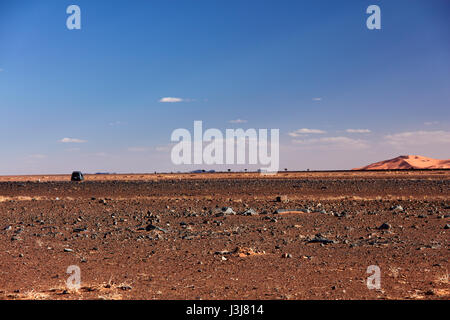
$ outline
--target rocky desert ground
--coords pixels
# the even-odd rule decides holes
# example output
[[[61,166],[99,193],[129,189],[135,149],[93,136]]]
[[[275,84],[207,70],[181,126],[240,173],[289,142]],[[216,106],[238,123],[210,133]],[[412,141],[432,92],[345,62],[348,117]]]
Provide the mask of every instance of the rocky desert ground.
[[[239,173],[120,175],[88,175],[83,183],[70,182],[70,176],[21,176],[0,178],[0,299],[449,299],[450,171],[411,171],[365,172],[285,172],[272,176],[263,176],[256,173]],[[367,268],[372,265],[380,267],[380,289],[367,288]],[[66,282],[70,275],[66,273],[69,266],[79,266],[81,280],[80,289],[68,288]]]

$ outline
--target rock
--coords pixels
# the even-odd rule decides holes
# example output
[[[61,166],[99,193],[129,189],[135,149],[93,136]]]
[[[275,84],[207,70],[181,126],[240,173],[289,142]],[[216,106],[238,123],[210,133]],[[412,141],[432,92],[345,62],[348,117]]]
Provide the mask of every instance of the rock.
[[[298,213],[311,213],[311,210],[309,209],[278,209],[272,214],[280,214],[289,212]]]
[[[332,244],[336,242],[333,240],[328,239],[319,234],[312,239],[307,242],[310,243],[315,243],[328,244]]]
[[[222,209],[222,213],[225,215],[234,215],[237,213],[230,207],[223,207]]]
[[[446,224],[444,227],[444,229],[450,229],[450,224]]]
[[[64,252],[73,252],[73,249],[68,248],[64,248]]]
[[[404,210],[402,206],[400,205],[395,205],[397,206],[392,206],[390,209],[390,210],[395,211],[400,211],[400,212]]]
[[[127,285],[123,285],[118,288],[125,291],[127,291],[132,289],[132,287]]]
[[[148,231],[156,230],[159,231],[166,233],[168,232],[168,231],[164,229],[154,225],[150,224],[146,226],[145,230]]]
[[[429,289],[431,290],[427,290],[425,293],[425,295],[429,296],[434,295],[435,295],[435,293],[433,289]]]
[[[258,215],[258,214],[254,209],[250,208],[249,209],[242,213],[241,215],[252,216]]]
[[[377,228],[380,230],[387,230],[392,228],[392,227],[391,225],[387,223],[383,223],[382,225]]]
[[[287,195],[283,195],[281,196],[277,196],[276,198],[276,202],[287,202],[289,201]]]
[[[74,227],[73,232],[77,233],[86,231],[88,229],[86,228],[75,228]]]
[[[283,253],[281,257],[284,258],[292,258],[292,255],[289,253]]]

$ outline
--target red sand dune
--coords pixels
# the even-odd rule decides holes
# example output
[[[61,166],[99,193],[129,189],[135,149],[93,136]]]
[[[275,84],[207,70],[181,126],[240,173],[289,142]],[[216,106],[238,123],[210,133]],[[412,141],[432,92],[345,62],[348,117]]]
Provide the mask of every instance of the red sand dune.
[[[354,170],[382,170],[405,169],[450,169],[450,159],[444,160],[435,159],[427,157],[416,155],[404,155],[391,159],[374,163],[364,167],[351,169]]]

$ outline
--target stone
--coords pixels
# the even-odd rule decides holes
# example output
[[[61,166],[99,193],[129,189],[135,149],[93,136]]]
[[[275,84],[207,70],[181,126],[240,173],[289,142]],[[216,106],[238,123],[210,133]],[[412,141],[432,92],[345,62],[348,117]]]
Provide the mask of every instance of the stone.
[[[310,243],[315,243],[328,244],[332,244],[336,242],[334,241],[326,238],[321,235],[317,235],[312,239],[307,242]]]
[[[222,209],[222,213],[225,215],[234,215],[237,213],[230,207],[223,207]]]
[[[382,225],[377,228],[380,230],[387,230],[392,228],[392,227],[391,225],[387,223],[383,223]]]
[[[156,230],[159,231],[166,233],[168,232],[168,231],[164,229],[154,225],[150,224],[146,226],[145,230],[148,231]]]
[[[277,196],[276,198],[276,202],[287,202],[289,201],[287,195],[280,195],[282,196]]]
[[[249,209],[242,213],[242,215],[250,216],[254,216],[259,214],[254,210],[255,209],[250,208]]]

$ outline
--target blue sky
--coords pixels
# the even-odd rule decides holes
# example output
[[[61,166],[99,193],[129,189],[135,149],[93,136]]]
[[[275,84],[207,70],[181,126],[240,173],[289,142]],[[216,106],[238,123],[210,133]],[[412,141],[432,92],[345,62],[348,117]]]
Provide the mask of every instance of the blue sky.
[[[194,120],[202,120],[206,128],[280,128],[280,166],[292,169],[348,169],[403,154],[415,154],[450,159],[450,2],[445,0],[345,1],[166,0],[162,1],[61,1],[16,1],[0,0],[0,143],[1,147],[0,174],[62,173],[78,169],[85,171],[143,172],[189,170],[197,167],[178,168],[170,162],[170,135],[175,128],[192,129]],[[381,7],[382,30],[368,30],[366,8],[373,3]],[[76,3],[81,9],[81,30],[68,30],[66,7]],[[180,98],[181,102],[160,102],[163,97]]]

